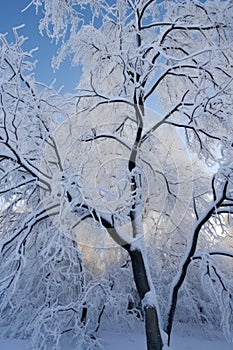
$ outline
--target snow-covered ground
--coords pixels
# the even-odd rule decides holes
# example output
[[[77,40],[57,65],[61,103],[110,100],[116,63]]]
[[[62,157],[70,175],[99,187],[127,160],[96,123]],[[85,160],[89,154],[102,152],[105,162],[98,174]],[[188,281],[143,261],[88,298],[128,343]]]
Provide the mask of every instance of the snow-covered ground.
[[[232,344],[228,344],[225,340],[218,338],[210,340],[202,334],[196,331],[194,332],[189,330],[187,333],[190,335],[177,335],[173,336],[172,341],[172,346],[168,349],[175,350],[232,350],[233,347]],[[128,333],[109,331],[102,331],[101,334],[103,341],[104,348],[107,350],[142,350],[146,349],[144,333],[143,329],[137,326],[135,332],[126,332]],[[30,349],[26,341],[18,340],[6,340],[0,339],[0,350],[26,350]],[[86,350],[84,349],[75,349],[66,343],[65,343],[61,350]],[[193,333],[193,335],[189,334]]]
[[[219,339],[211,340],[197,332],[194,332],[198,334],[192,335],[176,335],[172,337],[172,343],[169,349],[174,350],[233,350],[233,344],[228,344],[225,340]],[[127,350],[146,350],[146,346],[144,332],[142,329],[136,329],[138,330],[134,333],[126,335],[121,333],[107,332],[103,332],[102,336],[104,340],[105,349],[108,350],[120,350],[118,349]]]

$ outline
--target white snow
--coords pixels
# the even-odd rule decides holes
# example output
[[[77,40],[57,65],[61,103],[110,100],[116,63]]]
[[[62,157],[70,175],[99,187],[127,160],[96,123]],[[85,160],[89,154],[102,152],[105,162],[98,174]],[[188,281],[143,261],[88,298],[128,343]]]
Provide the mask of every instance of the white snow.
[[[157,307],[158,306],[156,293],[155,292],[154,290],[147,292],[144,297],[142,301],[142,305],[145,307],[146,306],[153,306]]]
[[[232,350],[232,344],[227,343],[226,341],[218,338],[210,340],[202,334],[194,332],[198,334],[185,336],[181,335],[176,335],[172,337],[172,343],[170,347],[164,349],[169,350]],[[120,350],[118,349],[127,350],[146,350],[146,342],[143,328],[137,328],[133,333],[126,334],[122,333],[110,332],[102,332],[101,336],[104,340],[104,345],[106,350]],[[191,333],[191,330],[188,331]]]
[[[25,341],[19,340],[6,340],[0,339],[0,349],[3,350],[27,350],[29,349],[25,346],[27,345]]]
[[[109,350],[146,350],[146,343],[144,334],[143,325],[137,325],[133,331],[124,332],[122,331],[101,331],[100,337],[102,338],[104,349]],[[188,329],[186,335],[176,335],[172,337],[172,343],[171,347],[165,349],[168,350],[232,350],[232,344],[227,343],[226,341],[219,338],[208,339],[208,337],[195,330]],[[0,339],[0,350],[27,350],[29,349],[27,341],[19,340],[6,340]],[[81,350],[68,345],[68,342],[62,346],[62,350]]]

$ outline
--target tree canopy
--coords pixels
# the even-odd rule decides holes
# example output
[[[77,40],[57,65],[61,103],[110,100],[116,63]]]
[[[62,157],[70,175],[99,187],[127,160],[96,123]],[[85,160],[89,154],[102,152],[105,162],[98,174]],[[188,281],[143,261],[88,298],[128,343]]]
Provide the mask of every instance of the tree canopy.
[[[97,334],[101,324],[112,322],[112,314],[128,323],[141,318],[145,323],[148,350],[161,350],[170,340],[174,320],[186,322],[206,323],[222,328],[226,337],[232,340],[232,233],[233,186],[232,150],[233,146],[232,92],[233,87],[232,26],[233,13],[231,1],[181,1],[121,0],[116,1],[34,0],[29,4],[35,6],[41,18],[39,30],[47,35],[58,44],[58,53],[52,63],[56,69],[68,56],[74,66],[82,65],[82,76],[78,77],[76,95],[62,95],[50,86],[34,81],[32,52],[23,52],[24,37],[18,33],[23,29],[14,29],[16,42],[9,44],[5,35],[1,35],[0,145],[1,277],[1,312],[7,334],[32,337],[34,349],[45,349],[51,342],[56,350],[64,333],[72,332],[76,346],[84,348],[102,348]],[[14,318],[14,329],[10,326]]]

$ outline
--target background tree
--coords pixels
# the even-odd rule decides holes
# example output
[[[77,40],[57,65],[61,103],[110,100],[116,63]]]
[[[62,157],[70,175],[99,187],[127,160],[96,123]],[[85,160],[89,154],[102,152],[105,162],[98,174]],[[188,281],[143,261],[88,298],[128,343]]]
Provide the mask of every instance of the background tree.
[[[16,264],[11,265],[12,259],[7,259],[8,269],[12,269],[12,280],[6,291],[22,272],[25,253],[25,246],[29,247],[31,227],[48,221],[48,231],[57,227],[72,240],[82,242],[91,230],[98,238],[106,232],[117,245],[123,247],[128,254],[145,321],[148,349],[161,350],[167,341],[162,329],[167,333],[169,343],[179,292],[182,286],[183,300],[198,300],[196,308],[203,320],[211,320],[210,310],[200,304],[202,293],[207,296],[203,286],[211,286],[210,296],[223,316],[221,322],[226,335],[230,336],[232,313],[232,287],[230,270],[225,274],[218,257],[231,258],[233,253],[213,248],[221,236],[226,236],[225,221],[232,214],[232,132],[231,104],[232,84],[232,58],[231,39],[232,8],[230,2],[166,1],[159,3],[152,1],[47,1],[32,1],[38,9],[43,6],[44,14],[39,30],[45,30],[50,37],[62,43],[53,64],[57,67],[67,55],[72,55],[72,64],[82,64],[83,74],[78,85],[77,97],[61,99],[51,88],[36,89],[30,75],[26,80],[17,65],[4,61],[3,69],[5,73],[2,94],[2,128],[5,133],[1,143],[2,149],[3,178],[14,182],[13,187],[3,184],[3,190],[10,194],[10,199],[4,197],[4,204],[15,223],[14,204],[30,204],[30,214],[25,211],[10,234],[5,231],[2,246],[3,259],[9,254],[16,254]],[[80,289],[79,328],[71,327],[76,331],[85,328],[91,320],[90,305],[83,297],[82,263],[76,254]],[[26,181],[15,182],[12,170],[6,172],[7,164],[20,164],[26,174]],[[213,167],[208,176],[200,173],[200,162],[194,163],[194,154],[198,154],[201,161]],[[192,295],[191,278],[197,268],[203,278],[196,285],[196,294]],[[154,104],[162,109],[162,115],[153,116],[147,107]],[[97,309],[97,325],[106,311],[106,302]],[[179,152],[185,139],[188,153],[183,159]],[[55,132],[56,117],[62,115],[64,122]],[[115,292],[109,281],[101,290]],[[22,104],[26,91],[30,94],[30,103]],[[22,119],[21,108],[27,108],[26,113],[31,119]],[[170,290],[163,295],[165,280]],[[127,309],[129,295],[122,298]],[[10,92],[4,88],[5,81],[14,92]],[[116,260],[120,267],[122,258],[118,254]],[[166,272],[158,279],[158,272],[162,270]],[[167,303],[167,307],[161,318],[159,309],[164,310]],[[155,271],[150,272],[148,259]],[[176,142],[178,130],[181,140]],[[145,225],[149,227],[144,236]],[[150,245],[155,241],[155,249]],[[173,264],[169,268],[166,261]]]

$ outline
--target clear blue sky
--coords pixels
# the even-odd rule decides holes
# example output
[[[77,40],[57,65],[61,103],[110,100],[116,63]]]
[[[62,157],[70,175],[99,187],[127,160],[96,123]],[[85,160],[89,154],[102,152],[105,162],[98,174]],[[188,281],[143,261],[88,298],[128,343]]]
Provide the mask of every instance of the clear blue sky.
[[[46,35],[41,36],[38,29],[38,25],[40,17],[36,15],[34,6],[31,6],[28,10],[21,12],[30,2],[30,0],[1,0],[0,7],[0,33],[4,33],[8,32],[8,41],[12,42],[14,37],[11,28],[25,23],[25,28],[20,29],[19,33],[22,34],[28,38],[23,47],[25,50],[29,50],[38,46],[39,50],[33,53],[33,57],[38,61],[35,73],[36,75],[36,80],[48,84],[48,85],[56,78],[56,82],[55,86],[57,89],[64,85],[63,92],[72,92],[79,77],[80,73],[80,69],[71,67],[69,60],[67,60],[63,63],[58,71],[54,72],[51,67],[51,59],[57,50],[57,46],[51,43]]]

